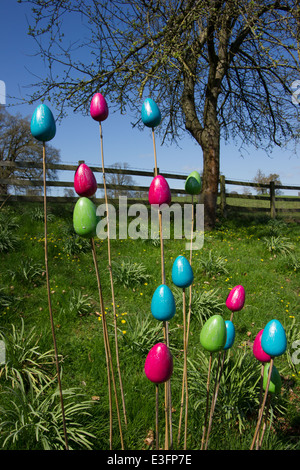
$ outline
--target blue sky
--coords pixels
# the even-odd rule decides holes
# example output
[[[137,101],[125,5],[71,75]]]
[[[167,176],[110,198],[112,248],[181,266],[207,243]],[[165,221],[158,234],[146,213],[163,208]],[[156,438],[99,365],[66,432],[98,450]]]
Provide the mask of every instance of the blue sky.
[[[45,76],[46,70],[40,58],[34,55],[36,45],[33,39],[27,35],[28,27],[26,17],[30,17],[30,5],[18,4],[16,0],[0,0],[0,78],[6,85],[6,109],[12,114],[19,113],[25,116],[31,116],[38,103],[32,105],[16,104],[20,98],[25,98],[30,92],[30,84],[36,81],[35,75]],[[259,168],[266,174],[278,173],[283,184],[300,186],[300,147],[297,155],[290,150],[280,149],[274,150],[270,159],[264,152],[253,149],[244,149],[243,156],[235,145],[221,143],[221,172],[229,179],[244,181],[252,181]],[[132,128],[133,116],[111,113],[103,125],[104,149],[105,166],[109,166],[116,162],[127,162],[132,169],[152,170],[154,165],[153,148],[151,130],[146,128],[142,131]],[[61,162],[75,164],[80,160],[85,160],[88,165],[101,166],[99,125],[88,116],[71,113],[57,127],[57,134],[50,143],[61,151]],[[180,143],[180,148],[175,145],[160,145],[160,139],[156,136],[156,146],[159,171],[188,174],[194,170],[202,171],[202,150],[187,133]],[[169,182],[172,187],[181,188],[183,183],[173,180]],[[151,182],[134,178],[137,183],[147,185]],[[289,196],[298,192],[285,191]],[[230,187],[229,190],[237,190],[237,187]],[[105,97],[109,105],[109,96]]]

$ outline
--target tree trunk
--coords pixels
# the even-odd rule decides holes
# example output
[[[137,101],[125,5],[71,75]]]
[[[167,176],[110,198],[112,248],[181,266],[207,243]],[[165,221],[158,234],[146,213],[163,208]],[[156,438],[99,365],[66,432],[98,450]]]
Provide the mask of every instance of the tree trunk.
[[[201,147],[203,152],[203,166],[202,189],[200,198],[200,202],[204,204],[204,226],[205,230],[211,230],[215,227],[219,176],[220,146],[220,127],[217,115],[217,101],[220,88],[214,79],[215,70],[213,68],[211,75],[206,91],[206,97],[203,118],[203,126],[200,122],[196,112],[194,87],[195,85],[194,78],[190,75],[185,75],[184,82],[184,90],[181,99],[182,108],[185,116],[185,124],[186,128],[195,139]]]
[[[203,130],[201,138],[201,145],[203,152],[203,165],[202,190],[200,200],[204,205],[204,218],[205,216],[204,224],[205,230],[211,230],[214,228],[216,220],[217,198],[218,194],[219,174],[220,148],[220,135],[218,121],[216,123],[209,126]]]

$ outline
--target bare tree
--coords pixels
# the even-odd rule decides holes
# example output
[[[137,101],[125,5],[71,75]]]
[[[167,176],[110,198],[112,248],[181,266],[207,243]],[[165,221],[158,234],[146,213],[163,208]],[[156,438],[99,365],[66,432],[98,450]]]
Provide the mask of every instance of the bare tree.
[[[108,185],[114,185],[119,186],[118,188],[108,188],[107,192],[108,196],[114,199],[118,198],[120,196],[134,197],[135,192],[128,189],[124,189],[120,188],[120,186],[133,186],[135,183],[131,175],[119,172],[117,173],[112,173],[106,172],[105,178]],[[130,166],[126,162],[124,163],[116,162],[109,167],[118,170],[128,170]]]
[[[220,162],[220,139],[240,140],[243,145],[253,144],[257,147],[267,149],[299,137],[297,117],[299,110],[291,101],[291,83],[299,77],[299,33],[300,17],[299,0],[119,0],[71,0],[67,2],[27,0],[34,8],[29,33],[36,41],[38,52],[48,66],[48,76],[37,83],[30,99],[35,100],[49,94],[58,105],[62,116],[68,107],[88,113],[91,98],[97,90],[104,94],[111,104],[123,113],[129,109],[137,113],[136,126],[141,124],[139,117],[144,97],[151,96],[160,107],[163,119],[159,127],[163,142],[168,138],[176,141],[186,130],[196,141],[202,150],[203,170],[202,200],[205,205],[205,227],[212,228],[215,222]],[[72,44],[69,30],[65,30],[65,24],[70,25],[71,18],[79,19],[84,28],[83,36]]]
[[[0,161],[5,162],[19,162],[30,161],[42,163],[42,144],[33,137],[30,130],[30,119],[19,115],[14,116],[8,113],[5,108],[0,106]],[[29,168],[20,170],[20,169],[8,166],[4,167],[0,165],[0,179],[10,179],[15,178],[41,180],[43,172],[42,167],[38,168],[34,165]],[[60,154],[58,150],[47,143],[47,163],[57,163],[60,159]],[[6,183],[0,183],[0,194],[4,195],[8,194],[8,189],[10,185]],[[47,169],[47,176],[53,179],[57,179],[56,170]],[[26,189],[26,187],[18,186],[18,190]]]
[[[256,175],[253,180],[256,183],[260,184],[269,185],[271,181],[275,181],[274,182],[277,186],[281,186],[282,184],[280,180],[280,176],[277,174],[273,173],[268,176],[266,176],[259,168]],[[258,194],[269,194],[269,187],[259,186],[255,188]],[[278,188],[275,190],[275,194],[279,195],[282,192]]]

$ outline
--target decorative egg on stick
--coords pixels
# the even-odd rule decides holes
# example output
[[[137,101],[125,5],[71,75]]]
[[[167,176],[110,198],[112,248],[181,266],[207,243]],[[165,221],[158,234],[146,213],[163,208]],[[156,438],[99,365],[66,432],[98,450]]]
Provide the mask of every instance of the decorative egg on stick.
[[[161,175],[156,175],[158,176],[155,176],[151,183],[149,188],[148,199],[150,204],[153,205],[158,205],[167,204],[169,205],[171,201],[171,192],[168,183],[165,178]]]
[[[218,363],[216,372],[216,376],[214,389],[212,397],[211,407],[210,411],[209,422],[206,436],[205,451],[208,447],[209,436],[211,431],[213,417],[218,395],[219,388],[223,369],[225,357],[225,353],[233,346],[235,338],[235,328],[233,323],[230,319],[225,321],[226,331],[226,341],[223,350],[219,352]],[[221,355],[223,356],[221,361]]]
[[[57,345],[55,332],[51,298],[50,293],[49,270],[48,265],[48,250],[47,227],[47,203],[46,180],[46,148],[45,143],[53,139],[56,134],[56,124],[52,112],[48,106],[44,104],[39,104],[33,113],[30,125],[31,133],[36,140],[42,142],[43,146],[43,178],[44,200],[44,236],[45,242],[44,241],[45,264],[47,289],[49,312],[54,349],[58,383],[62,413],[64,436],[66,450],[69,450],[68,437],[67,432],[63,397],[60,371],[58,359]]]
[[[193,196],[195,195],[199,195],[201,191],[202,187],[201,177],[198,171],[194,171],[189,174],[189,175],[186,180],[185,185],[185,191],[189,194]]]
[[[212,359],[212,354],[223,350],[226,343],[226,327],[224,319],[221,315],[213,315],[205,322],[201,331],[200,336],[200,343],[204,349],[210,352],[208,371],[206,397],[206,408],[205,419],[202,438],[201,449],[202,450],[204,446],[206,431],[208,415],[209,399],[209,394],[210,378]]]
[[[164,321],[168,321],[174,317],[176,310],[176,306],[174,297],[170,288],[166,285],[162,283],[155,291],[152,298],[151,305],[151,310],[152,314],[157,320]]]
[[[90,105],[90,114],[93,119],[99,123],[100,136],[101,152],[102,172],[104,191],[107,219],[107,233],[108,255],[108,267],[110,278],[113,312],[114,323],[115,345],[117,366],[120,388],[125,424],[127,427],[127,415],[126,411],[125,400],[122,377],[120,365],[119,349],[118,344],[118,336],[117,321],[116,304],[114,288],[114,284],[112,266],[111,246],[110,239],[110,226],[108,204],[108,200],[106,180],[106,175],[104,161],[103,136],[101,123],[106,120],[109,114],[109,109],[105,97],[100,93],[95,93],[92,98]]]
[[[181,426],[183,410],[184,400],[184,394],[186,397],[185,422],[184,446],[184,450],[186,450],[187,432],[187,418],[188,396],[187,368],[187,343],[186,320],[186,288],[192,284],[194,277],[193,271],[189,262],[184,256],[180,255],[175,260],[172,267],[172,280],[174,284],[178,287],[182,288],[183,292],[183,337],[184,361],[182,387],[181,402],[179,422],[178,433],[178,446],[180,442]]]
[[[168,347],[165,343],[158,343],[152,347],[147,356],[145,361],[144,370],[147,378],[156,385],[156,449],[159,450],[159,412],[158,414],[159,406],[159,384],[166,383],[170,380],[173,372],[173,358],[171,353]]]
[[[263,331],[263,329],[261,329],[256,336],[254,340],[253,347],[253,352],[254,356],[261,364],[260,390],[259,411],[258,417],[259,417],[261,410],[262,403],[263,397],[263,383],[264,377],[265,363],[266,363],[270,362],[271,358],[270,354],[266,354],[261,345],[261,338]],[[256,448],[258,448],[259,442],[258,435],[257,437]]]
[[[230,292],[227,297],[226,301],[226,305],[228,309],[232,312],[230,320],[232,321],[234,312],[240,311],[244,307],[245,299],[245,290],[243,286],[241,285],[236,285]]]
[[[74,188],[77,194],[82,197],[93,197],[97,190],[97,182],[93,172],[92,171],[89,166],[84,163],[80,163],[75,173],[74,178]]]
[[[73,226],[76,233],[81,237],[90,239],[96,237],[96,231],[98,220],[96,213],[96,207],[94,203],[90,199],[86,197],[82,197],[78,199],[75,205],[73,213]]]
[[[263,330],[261,337],[261,347],[265,353],[271,356],[268,368],[268,374],[267,381],[265,385],[265,391],[259,415],[257,423],[250,450],[253,450],[259,431],[269,389],[269,385],[271,381],[272,371],[274,363],[274,358],[282,355],[286,351],[287,345],[287,340],[285,331],[281,323],[276,319],[272,319],[274,320],[269,321]]]
[[[123,450],[124,448],[122,430],[119,409],[114,370],[112,359],[107,327],[103,298],[101,282],[99,272],[96,254],[94,239],[96,235],[96,229],[98,221],[98,218],[96,214],[96,207],[90,199],[86,197],[81,197],[78,200],[74,208],[73,215],[73,226],[76,233],[83,238],[89,238],[91,242],[92,253],[96,275],[100,302],[103,333],[108,381],[108,387],[110,418],[110,434],[109,438],[110,444],[110,449],[112,449],[112,438],[113,422],[112,409],[111,380],[113,384],[120,432],[121,444]]]
[[[171,193],[168,183],[162,175],[158,175],[157,160],[155,138],[154,129],[161,123],[161,114],[158,106],[154,100],[148,97],[143,103],[141,110],[141,117],[142,121],[146,127],[152,128],[152,134],[154,153],[154,178],[150,186],[148,198],[151,205],[155,205],[170,204],[171,200]],[[169,441],[168,420],[169,418],[170,430],[170,434],[171,446],[172,444],[172,421],[171,388],[170,381],[165,384],[165,403],[166,423],[165,446],[165,450],[169,449]],[[164,248],[163,238],[162,215],[161,210],[158,208],[161,254],[161,283],[165,285]],[[167,346],[169,346],[169,342],[168,321],[164,321],[163,324],[164,336]]]
[[[37,140],[43,142],[43,143],[47,142],[51,140],[55,137],[56,133],[56,124],[52,112],[48,106],[44,104],[40,104],[35,110],[32,116],[30,125],[31,133]]]

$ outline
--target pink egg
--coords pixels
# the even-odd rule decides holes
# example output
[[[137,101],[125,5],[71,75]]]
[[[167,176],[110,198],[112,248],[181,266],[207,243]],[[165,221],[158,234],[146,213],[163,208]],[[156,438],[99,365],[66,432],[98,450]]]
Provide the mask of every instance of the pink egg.
[[[92,118],[98,122],[103,121],[108,117],[109,112],[107,104],[105,99],[101,93],[95,93],[91,101],[90,108],[90,113]]]
[[[245,291],[243,286],[239,285],[236,285],[230,292],[226,300],[226,305],[229,310],[233,312],[241,310],[243,308],[245,301]]]
[[[166,203],[166,204],[170,204],[171,200],[171,194],[169,186],[165,178],[161,175],[156,175],[158,176],[155,176],[151,183],[149,190],[148,198],[149,202],[151,205],[156,204],[160,205]]]
[[[272,357],[263,351],[261,344],[261,338],[263,331],[263,329],[259,331],[259,332],[255,338],[253,345],[253,353],[256,358],[257,359],[261,362],[269,362],[271,358]]]
[[[144,370],[147,377],[150,381],[157,384],[165,382],[169,380],[172,374],[173,370],[173,359],[170,351],[167,346],[163,343],[158,343],[152,347],[147,356],[145,363]]]
[[[93,173],[90,168],[85,164],[83,163],[78,166],[74,178],[74,188],[77,194],[82,197],[89,197],[93,196],[96,192],[97,188],[97,184],[96,179]]]

